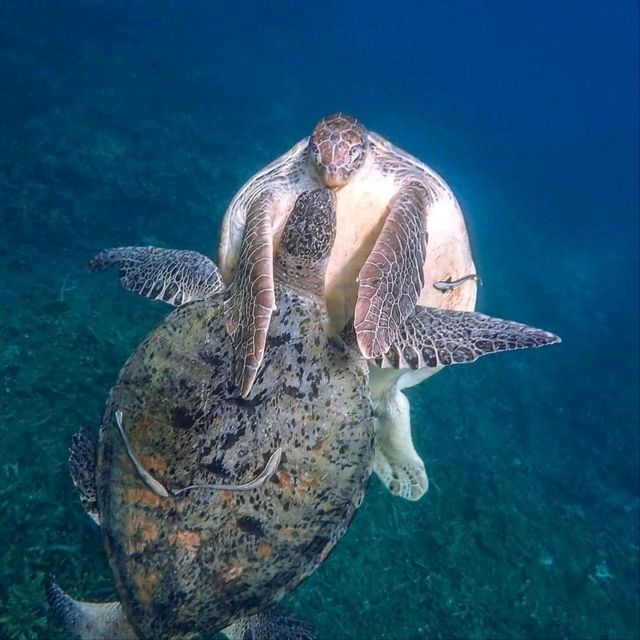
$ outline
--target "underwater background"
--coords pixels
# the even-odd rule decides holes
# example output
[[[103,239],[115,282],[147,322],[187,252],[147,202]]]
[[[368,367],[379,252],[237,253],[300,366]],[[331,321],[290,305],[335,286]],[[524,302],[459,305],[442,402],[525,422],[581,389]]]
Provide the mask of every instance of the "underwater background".
[[[49,571],[72,596],[103,601],[115,596],[99,533],[83,512],[66,470],[70,438],[82,425],[96,431],[106,396],[128,354],[169,309],[123,292],[115,276],[88,275],[85,264],[102,247],[147,244],[197,250],[215,258],[221,217],[232,196],[252,174],[309,133],[324,114],[342,109],[429,164],[449,182],[463,206],[482,286],[477,310],[556,331],[564,341],[554,348],[504,354],[449,369],[409,392],[415,441],[432,481],[428,495],[414,504],[391,496],[374,476],[355,523],[324,565],[283,603],[314,624],[320,638],[637,638],[640,634],[639,606],[638,145],[638,8],[636,2],[298,2],[62,1],[2,0],[0,10],[0,638],[65,638],[64,632],[48,617],[41,583]]]

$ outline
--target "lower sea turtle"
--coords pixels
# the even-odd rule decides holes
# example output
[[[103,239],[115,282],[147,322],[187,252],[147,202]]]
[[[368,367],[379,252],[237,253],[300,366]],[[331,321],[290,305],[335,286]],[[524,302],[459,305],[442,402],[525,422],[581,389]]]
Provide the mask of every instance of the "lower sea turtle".
[[[120,603],[82,603],[71,599],[52,583],[48,589],[49,601],[72,633],[86,638],[190,638],[227,628],[229,637],[282,640],[311,637],[306,625],[274,610],[272,605],[316,569],[343,534],[361,501],[373,466],[373,425],[366,363],[330,330],[323,295],[324,271],[335,233],[335,196],[327,189],[300,194],[290,217],[276,261],[276,294],[279,310],[273,316],[266,347],[264,370],[250,399],[239,398],[233,382],[233,347],[225,329],[216,266],[202,255],[159,250],[128,251],[129,278],[151,276],[146,282],[162,298],[187,300],[190,291],[205,299],[182,305],[153,331],[126,363],[107,401],[97,449],[84,431],[75,438],[70,461],[72,476],[88,511],[100,524]],[[102,254],[103,265],[123,257],[117,250]]]
[[[415,304],[436,308],[471,311],[476,307],[476,282],[470,279],[443,293],[432,286],[438,282],[476,274],[464,219],[456,198],[442,178],[422,162],[365,127],[353,117],[339,113],[322,118],[310,135],[248,180],[231,201],[223,221],[218,264],[226,283],[230,284],[225,312],[237,359],[236,380],[243,396],[248,394],[262,360],[269,319],[274,307],[272,261],[291,205],[301,191],[325,185],[336,190],[338,223],[336,239],[328,266],[325,285],[327,307],[337,330],[352,322],[363,354],[371,360],[384,355],[397,336],[403,320],[413,311]],[[376,412],[376,472],[390,492],[415,501],[424,494],[428,485],[425,468],[412,443],[409,402],[401,390],[414,385],[438,371],[439,367],[410,371],[383,371],[373,365],[370,372],[372,396]]]
[[[100,524],[120,601],[90,604],[74,600],[52,582],[47,591],[52,608],[74,635],[91,638],[188,638],[221,630],[234,640],[301,640],[312,637],[308,625],[275,609],[274,603],[308,576],[326,557],[346,529],[362,499],[373,464],[373,419],[366,362],[349,330],[341,337],[332,326],[324,300],[325,271],[336,230],[335,194],[326,188],[300,194],[287,221],[274,262],[276,306],[266,340],[264,361],[249,398],[240,397],[233,382],[233,346],[223,324],[221,282],[214,263],[199,254],[148,247],[127,247],[101,252],[92,263],[94,269],[116,266],[125,287],[151,297],[181,303],[127,361],[107,401],[97,448],[86,431],[75,436],[69,467],[87,512]],[[555,335],[520,324],[473,313],[417,307],[401,326],[396,340],[377,364],[384,366],[410,368],[467,362],[494,351],[540,346],[558,341]]]

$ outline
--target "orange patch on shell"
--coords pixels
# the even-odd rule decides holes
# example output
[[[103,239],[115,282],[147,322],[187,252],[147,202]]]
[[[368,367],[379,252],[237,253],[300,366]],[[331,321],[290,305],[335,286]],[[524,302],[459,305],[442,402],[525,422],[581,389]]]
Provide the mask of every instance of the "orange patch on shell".
[[[199,533],[195,531],[187,530],[176,533],[172,533],[168,537],[170,543],[179,545],[193,552],[197,551],[201,543],[201,537]]]
[[[167,467],[167,463],[165,459],[161,457],[152,455],[146,456],[140,454],[139,459],[143,467],[149,472],[163,473],[166,472]]]
[[[130,547],[134,552],[138,551],[142,551],[151,543],[157,540],[159,536],[158,526],[155,521],[143,513],[138,512],[131,515],[127,522],[127,529],[129,536]]]
[[[317,489],[319,485],[318,480],[314,478],[312,478],[307,484],[307,486],[308,490],[313,491],[317,490]]]
[[[319,485],[318,480],[306,473],[299,477],[295,477],[284,471],[277,473],[279,485],[282,490],[283,491],[291,493],[297,496],[303,497],[311,491],[315,491]]]
[[[286,527],[282,528],[281,532],[281,536],[286,539],[289,540],[293,539],[296,535],[296,531],[291,527]]]
[[[143,604],[148,605],[152,600],[154,588],[157,582],[157,573],[153,572],[148,574],[142,573],[133,576],[133,581],[135,584],[138,594],[139,599]]]
[[[273,549],[272,545],[264,543],[266,544],[261,544],[258,548],[256,552],[257,557],[262,560],[266,559],[272,556],[273,552]]]
[[[138,504],[151,507],[156,507],[160,506],[161,498],[148,488],[140,489],[142,488],[131,488],[126,491],[126,497],[127,501],[134,504]]]
[[[151,427],[151,423],[148,419],[144,419],[138,424],[137,429],[137,433],[139,437],[146,438],[148,434]]]
[[[287,491],[291,492],[295,490],[295,483],[292,477],[289,473],[283,471],[279,473],[278,472],[277,477],[280,485],[283,491]]]

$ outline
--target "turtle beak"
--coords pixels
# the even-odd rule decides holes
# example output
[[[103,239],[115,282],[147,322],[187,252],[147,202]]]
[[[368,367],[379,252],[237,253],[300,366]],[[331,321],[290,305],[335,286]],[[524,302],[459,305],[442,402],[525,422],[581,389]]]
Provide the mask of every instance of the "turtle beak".
[[[332,164],[322,168],[321,177],[326,186],[333,189],[338,189],[346,185],[348,181],[348,177],[334,165]]]

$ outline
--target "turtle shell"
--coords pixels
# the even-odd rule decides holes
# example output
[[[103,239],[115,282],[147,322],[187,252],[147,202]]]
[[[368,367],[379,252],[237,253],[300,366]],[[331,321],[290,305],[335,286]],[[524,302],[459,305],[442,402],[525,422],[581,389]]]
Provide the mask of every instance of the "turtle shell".
[[[233,350],[222,320],[222,297],[187,305],[173,312],[140,346],[125,365],[107,401],[101,430],[97,475],[97,498],[104,539],[120,598],[129,619],[142,638],[185,638],[216,632],[240,617],[255,613],[296,586],[322,562],[345,531],[363,497],[373,463],[373,428],[366,365],[337,338],[331,337],[324,308],[277,287],[277,310],[272,317],[263,366],[249,397],[241,400],[233,387]],[[263,486],[247,491],[221,491],[195,487],[177,496],[160,497],[146,486],[130,460],[113,418],[115,411],[123,411],[122,425],[134,453],[149,473],[171,491],[198,484],[242,484],[256,477],[277,448],[282,448],[282,459],[274,475]]]

